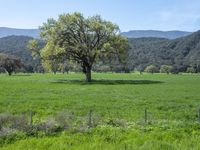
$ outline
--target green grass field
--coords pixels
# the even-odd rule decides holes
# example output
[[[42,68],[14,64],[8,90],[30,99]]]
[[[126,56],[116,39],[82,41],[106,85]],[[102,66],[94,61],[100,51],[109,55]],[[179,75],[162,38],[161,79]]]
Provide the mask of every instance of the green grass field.
[[[51,74],[17,74],[10,77],[5,74],[0,74],[0,113],[3,114],[7,113],[17,115],[33,113],[33,124],[40,122],[53,117],[61,113],[70,113],[76,116],[75,127],[57,133],[53,135],[38,134],[33,136],[30,136],[22,132],[18,132],[8,137],[0,137],[0,145],[1,149],[15,150],[30,149],[46,150],[44,149],[61,150],[65,149],[104,150],[110,150],[155,149],[182,149],[200,149],[200,125],[198,122],[198,111],[200,107],[200,76],[189,74],[176,75],[156,74],[146,74],[142,75],[136,74],[101,74],[93,73],[94,82],[90,83],[86,83],[82,81],[84,77],[82,74],[71,74],[67,75],[59,74],[55,75]],[[92,110],[92,117],[98,124],[94,127],[83,131],[81,127],[87,124],[89,110]],[[144,113],[146,108],[147,110],[147,123],[145,123]]]

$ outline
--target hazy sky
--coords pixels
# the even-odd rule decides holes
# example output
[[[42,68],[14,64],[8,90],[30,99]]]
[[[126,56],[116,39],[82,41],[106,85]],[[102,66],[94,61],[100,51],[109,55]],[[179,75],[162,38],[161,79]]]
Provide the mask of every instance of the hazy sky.
[[[56,0],[0,0],[0,26],[3,27],[28,28],[36,28],[39,26],[49,18],[57,18],[58,14],[73,12],[77,11],[82,13],[86,16],[91,16],[96,14],[100,14],[104,18],[118,24],[122,31],[135,30],[141,29],[172,30],[184,30],[191,31],[200,30],[200,0]]]

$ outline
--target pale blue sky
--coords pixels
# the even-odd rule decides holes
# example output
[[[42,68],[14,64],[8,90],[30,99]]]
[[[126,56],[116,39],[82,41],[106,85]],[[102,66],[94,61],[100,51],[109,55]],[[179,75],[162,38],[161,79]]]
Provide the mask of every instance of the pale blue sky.
[[[100,14],[104,18],[118,24],[122,31],[147,29],[166,30],[180,30],[193,31],[200,30],[200,0],[56,0],[0,0],[0,26],[3,27],[28,28],[36,28],[39,26],[49,18],[51,17],[56,18],[59,14],[73,12],[77,11],[82,13],[86,16],[91,16],[96,14]]]

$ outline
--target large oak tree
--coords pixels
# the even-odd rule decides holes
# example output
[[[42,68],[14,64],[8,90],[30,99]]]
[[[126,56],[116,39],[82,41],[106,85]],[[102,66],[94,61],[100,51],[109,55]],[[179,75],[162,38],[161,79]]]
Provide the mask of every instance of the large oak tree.
[[[128,47],[128,40],[120,35],[119,27],[111,22],[103,20],[100,16],[96,16],[85,18],[82,14],[78,13],[74,13],[72,14],[64,14],[59,16],[58,20],[50,19],[40,27],[41,31],[41,36],[47,44],[42,50],[43,59],[55,58],[60,59],[64,59],[68,60],[75,61],[81,65],[83,73],[86,75],[86,81],[91,82],[91,72],[93,64],[101,58],[106,56],[113,55],[119,56],[121,61],[125,60],[126,54],[126,50]]]

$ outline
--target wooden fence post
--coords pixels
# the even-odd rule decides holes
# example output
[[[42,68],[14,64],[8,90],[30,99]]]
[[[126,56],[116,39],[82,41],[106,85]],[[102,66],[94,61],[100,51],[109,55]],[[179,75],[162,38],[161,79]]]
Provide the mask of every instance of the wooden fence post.
[[[146,107],[145,109],[144,118],[145,116],[144,120],[145,118],[145,123],[149,122],[148,121],[148,113]]]
[[[30,126],[32,126],[33,121],[32,116],[33,118],[32,111],[30,111],[30,112]]]
[[[25,112],[21,113],[22,124],[21,125],[24,129],[28,124],[25,113],[23,113]]]
[[[88,121],[88,127],[91,128],[92,126],[92,110],[90,108],[89,112]]]
[[[198,111],[198,120],[200,124],[200,108]]]

